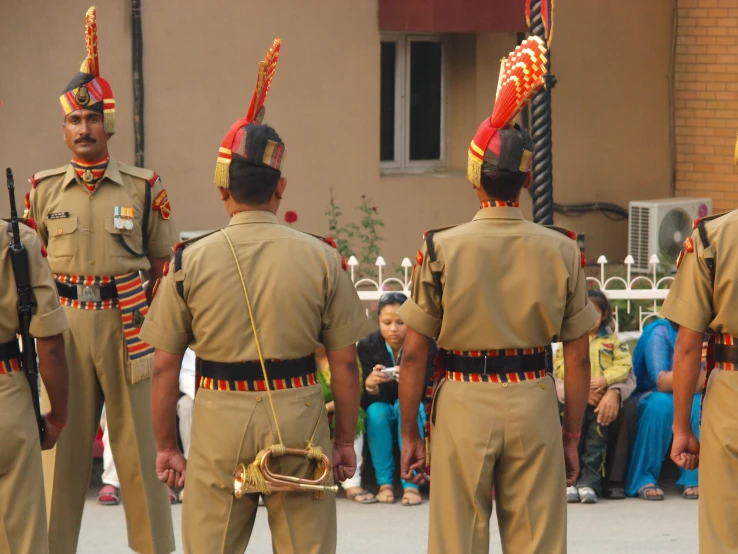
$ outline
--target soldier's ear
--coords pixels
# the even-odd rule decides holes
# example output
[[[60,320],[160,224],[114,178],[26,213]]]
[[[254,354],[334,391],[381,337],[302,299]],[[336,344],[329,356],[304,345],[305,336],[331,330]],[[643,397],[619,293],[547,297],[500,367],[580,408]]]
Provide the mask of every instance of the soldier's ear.
[[[231,196],[228,190],[229,189],[218,187],[222,201],[227,201],[230,197]]]
[[[287,185],[287,181],[285,177],[280,177],[275,191],[275,195],[280,201],[282,198]]]
[[[533,178],[532,172],[529,168],[526,173],[527,173],[526,179],[523,185],[523,189],[527,189],[531,186]]]

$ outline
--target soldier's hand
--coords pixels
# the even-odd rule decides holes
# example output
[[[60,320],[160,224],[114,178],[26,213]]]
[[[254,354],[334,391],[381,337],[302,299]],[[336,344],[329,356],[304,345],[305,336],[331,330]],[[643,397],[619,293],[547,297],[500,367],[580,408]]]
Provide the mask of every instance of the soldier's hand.
[[[575,439],[569,438],[564,435],[563,441],[567,486],[574,486],[579,475],[580,470],[578,448],[579,438]]]
[[[674,434],[670,458],[679,466],[687,470],[692,470],[697,468],[699,464],[699,457],[700,447],[699,442],[694,433],[690,432],[685,434]]]
[[[41,442],[41,446],[42,450],[48,450],[53,448],[57,442],[60,435],[63,429],[56,425],[49,422],[48,418],[48,414],[44,414],[44,418],[46,421],[44,437],[43,441]]]
[[[161,451],[157,452],[156,462],[155,466],[158,479],[171,488],[175,487],[180,488],[184,486],[185,480],[187,462],[182,453],[179,449]]]
[[[342,443],[334,441],[332,452],[332,462],[335,482],[342,482],[354,476],[356,469],[356,456],[353,442],[349,443]]]
[[[413,438],[407,438],[403,437],[403,441],[401,457],[401,478],[417,485],[421,485],[430,481],[430,475],[425,473],[425,466],[426,456],[425,447],[423,439],[419,437]]]

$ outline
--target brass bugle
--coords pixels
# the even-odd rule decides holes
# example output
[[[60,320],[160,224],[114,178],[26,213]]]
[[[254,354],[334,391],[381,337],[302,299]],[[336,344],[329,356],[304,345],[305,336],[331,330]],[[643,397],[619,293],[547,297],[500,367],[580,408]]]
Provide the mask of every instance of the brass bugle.
[[[331,462],[324,453],[322,457],[323,473],[316,479],[309,479],[274,473],[269,467],[269,461],[272,455],[272,451],[268,450],[262,458],[258,468],[262,475],[268,492],[293,492],[306,491],[331,492],[336,493],[339,488],[335,485],[327,485],[331,475]],[[246,481],[247,470],[245,464],[239,463],[234,473],[233,493],[236,498],[240,498],[245,494],[251,494],[263,492]],[[285,455],[307,458],[308,451],[304,449],[287,448]]]

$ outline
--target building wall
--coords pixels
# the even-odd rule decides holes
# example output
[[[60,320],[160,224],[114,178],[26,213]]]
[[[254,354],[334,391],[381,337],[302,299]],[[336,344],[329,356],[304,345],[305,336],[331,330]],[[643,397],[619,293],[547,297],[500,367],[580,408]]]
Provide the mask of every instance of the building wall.
[[[381,175],[379,168],[379,32],[376,0],[289,1],[272,11],[253,1],[234,3],[227,0],[184,1],[176,11],[164,0],[151,0],[143,8],[146,147],[146,164],[162,176],[179,230],[206,230],[228,223],[212,180],[218,145],[233,120],[245,114],[253,88],[256,66],[276,35],[283,39],[282,57],[267,104],[266,121],[275,127],[288,145],[284,172],[289,183],[282,209],[298,212],[297,228],[316,233],[327,233],[326,211],[331,188],[347,220],[359,217],[353,208],[367,195],[384,221],[382,251],[390,264],[415,254],[423,230],[469,220],[478,208],[475,196],[464,176],[467,146],[480,121],[492,111],[500,61],[515,45],[514,33],[448,34],[449,78],[447,137],[449,164],[443,172]],[[671,0],[625,0],[621,2],[576,0],[556,4],[553,67],[559,82],[553,93],[555,200],[562,203],[609,201],[627,207],[628,200],[664,197],[670,194],[668,73],[671,49]],[[0,163],[15,168],[20,199],[29,186],[24,181],[32,172],[66,163],[71,156],[63,143],[58,95],[84,59],[83,22],[88,0],[49,3],[42,0],[15,0],[9,17],[0,18],[0,48],[4,78],[0,82]],[[117,101],[118,132],[109,144],[112,156],[133,162],[131,53],[128,4],[113,0],[97,2],[102,74],[112,83]],[[603,253],[615,261],[626,256],[627,226],[594,214],[575,219],[556,215],[556,222],[586,233],[589,258]],[[524,193],[523,211],[531,217],[531,199]],[[0,194],[0,213],[7,214],[7,200]]]
[[[676,194],[680,196],[705,196],[713,198],[713,209],[717,212],[738,208],[738,171],[733,161],[735,140],[738,127],[738,3],[733,0],[678,0],[678,17],[675,76],[676,172]]]

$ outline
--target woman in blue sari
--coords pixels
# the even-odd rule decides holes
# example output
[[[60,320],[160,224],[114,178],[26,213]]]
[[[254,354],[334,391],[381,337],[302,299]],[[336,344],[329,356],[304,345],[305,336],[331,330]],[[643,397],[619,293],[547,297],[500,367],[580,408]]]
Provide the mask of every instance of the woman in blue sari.
[[[674,414],[673,385],[673,358],[678,326],[667,320],[661,319],[646,326],[633,354],[633,368],[638,382],[634,396],[637,406],[637,430],[626,479],[626,494],[648,500],[664,500],[664,494],[658,484],[658,478],[673,436],[672,429]],[[683,498],[698,499],[698,470],[688,471],[680,468],[677,485],[683,487]],[[700,392],[704,386],[704,374],[703,370],[693,402],[691,417],[693,431],[699,439]]]

